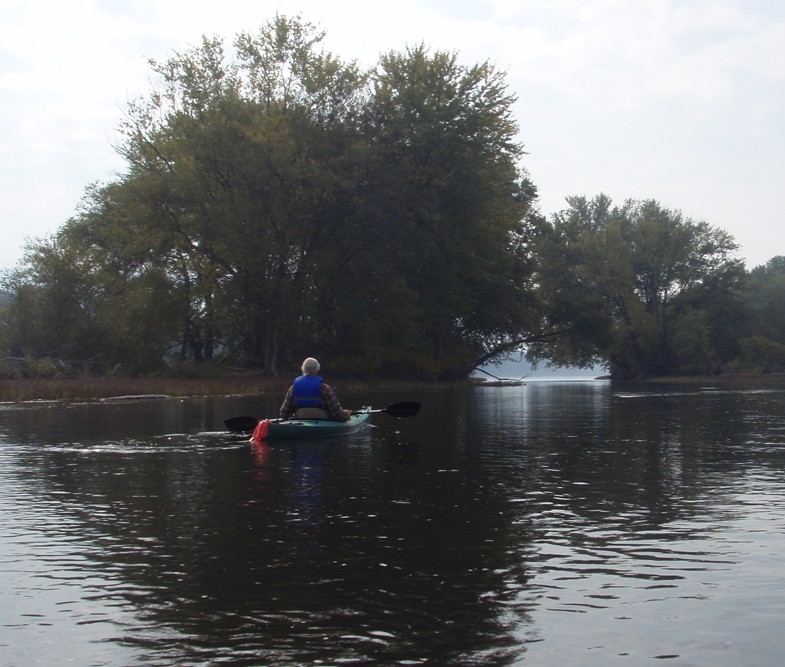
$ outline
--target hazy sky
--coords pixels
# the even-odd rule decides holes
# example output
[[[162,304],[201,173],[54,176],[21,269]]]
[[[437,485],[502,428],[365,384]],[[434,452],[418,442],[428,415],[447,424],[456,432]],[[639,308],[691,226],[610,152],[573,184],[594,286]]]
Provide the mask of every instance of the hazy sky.
[[[151,90],[147,58],[164,59],[199,43],[202,35],[225,37],[228,45],[237,32],[254,32],[277,13],[300,17],[326,31],[326,47],[340,58],[371,67],[381,53],[423,43],[433,49],[454,51],[466,65],[487,61],[506,72],[510,89],[519,97],[515,108],[521,139],[528,153],[523,162],[540,191],[542,212],[548,215],[564,207],[565,196],[606,193],[616,200],[653,198],[665,206],[729,231],[740,245],[739,254],[751,268],[785,252],[784,209],[780,200],[785,188],[785,2],[777,0],[426,0],[373,3],[344,0],[289,0],[285,3],[239,0],[0,0],[0,193],[0,269],[12,267],[21,256],[24,239],[48,236],[73,215],[88,183],[111,180],[124,166],[112,147],[127,100]]]

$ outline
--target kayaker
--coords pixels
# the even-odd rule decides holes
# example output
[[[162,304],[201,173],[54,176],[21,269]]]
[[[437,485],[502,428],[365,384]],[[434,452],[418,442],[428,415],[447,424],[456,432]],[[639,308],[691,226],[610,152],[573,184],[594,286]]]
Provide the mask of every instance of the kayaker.
[[[315,358],[309,357],[304,360],[301,367],[302,375],[296,378],[288,390],[279,412],[279,416],[283,419],[287,419],[293,416],[297,409],[303,407],[312,407],[323,408],[330,419],[343,422],[348,421],[352,410],[343,409],[333,389],[318,374],[321,365]]]

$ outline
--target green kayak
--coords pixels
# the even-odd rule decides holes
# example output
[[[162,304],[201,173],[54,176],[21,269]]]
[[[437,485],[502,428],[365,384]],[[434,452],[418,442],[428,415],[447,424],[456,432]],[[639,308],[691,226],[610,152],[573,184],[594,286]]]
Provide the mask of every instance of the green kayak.
[[[262,442],[341,435],[354,432],[361,428],[370,417],[371,409],[367,408],[351,415],[349,421],[343,422],[327,419],[305,418],[296,418],[284,420],[276,419],[263,419],[258,422],[253,432],[252,440],[256,442]]]
[[[383,413],[396,419],[412,417],[418,414],[422,405],[418,402],[409,401],[390,404],[387,408],[379,409],[364,407],[355,411],[347,422],[342,422],[326,419],[323,411],[312,408],[301,408],[299,416],[289,419],[262,419],[248,415],[229,418],[224,421],[227,429],[235,433],[253,433],[253,441],[261,441],[322,437],[345,434],[358,430],[370,417],[372,413]],[[304,410],[315,411],[310,414],[302,414]]]

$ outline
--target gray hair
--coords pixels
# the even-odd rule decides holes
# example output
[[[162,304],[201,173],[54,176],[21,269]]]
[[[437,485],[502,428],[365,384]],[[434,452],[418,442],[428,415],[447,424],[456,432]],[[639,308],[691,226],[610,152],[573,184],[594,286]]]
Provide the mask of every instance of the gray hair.
[[[310,375],[315,374],[319,371],[320,367],[319,362],[314,358],[310,357],[305,359],[302,365],[302,370],[303,374]]]

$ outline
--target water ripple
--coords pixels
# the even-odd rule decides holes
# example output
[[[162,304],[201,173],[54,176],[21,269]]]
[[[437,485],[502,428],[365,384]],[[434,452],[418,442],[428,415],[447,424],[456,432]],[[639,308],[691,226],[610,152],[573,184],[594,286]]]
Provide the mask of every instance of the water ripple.
[[[210,429],[215,418],[200,417],[197,429],[183,426],[188,405],[51,407],[5,411],[0,443],[0,642],[10,664],[152,665],[156,666],[342,664],[558,665],[562,667],[657,660],[728,667],[740,664],[778,664],[784,647],[778,631],[783,612],[781,554],[785,547],[785,423],[782,392],[666,391],[612,394],[608,386],[521,387],[519,392],[449,392],[428,397],[420,421],[332,443],[258,447]],[[244,414],[234,406],[219,413]]]

